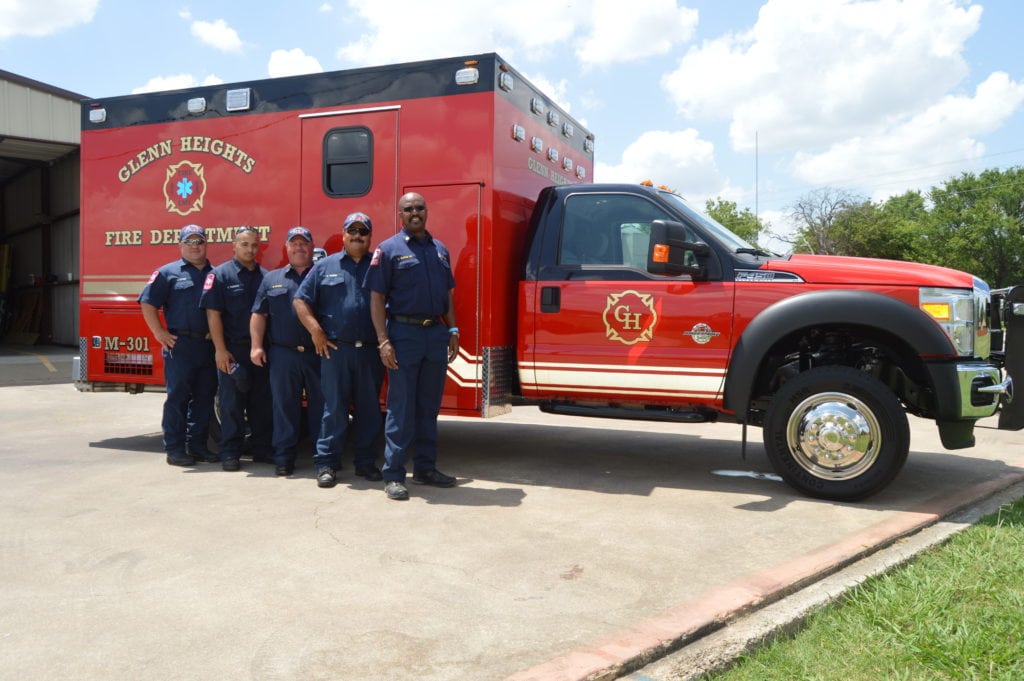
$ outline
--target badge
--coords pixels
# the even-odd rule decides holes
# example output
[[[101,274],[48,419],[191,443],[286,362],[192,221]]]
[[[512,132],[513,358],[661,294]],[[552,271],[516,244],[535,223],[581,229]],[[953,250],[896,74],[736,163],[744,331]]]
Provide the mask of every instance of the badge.
[[[204,284],[204,290],[211,290],[213,287],[215,279],[215,275],[212,271],[207,277]]]

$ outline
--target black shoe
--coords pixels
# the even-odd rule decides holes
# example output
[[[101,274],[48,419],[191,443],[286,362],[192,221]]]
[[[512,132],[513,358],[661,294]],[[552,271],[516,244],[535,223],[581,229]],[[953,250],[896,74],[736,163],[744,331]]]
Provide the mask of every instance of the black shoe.
[[[193,457],[197,462],[216,463],[220,461],[219,455],[208,450],[197,451],[189,447],[188,451],[188,455]]]
[[[418,484],[423,484],[438,487],[453,487],[456,483],[456,478],[442,473],[436,469],[426,470],[428,471],[415,472],[412,477],[412,482]]]
[[[239,459],[235,458],[230,458],[222,461],[222,470],[227,471],[239,471],[241,467]]]
[[[381,470],[376,466],[372,464],[359,466],[355,466],[355,475],[362,477],[369,481],[379,481],[383,480],[383,476]]]
[[[385,486],[385,492],[388,499],[395,500],[406,500],[410,497],[408,491],[405,485],[399,481],[388,481]]]
[[[176,455],[168,454],[166,458],[167,464],[174,466],[189,467],[194,466],[196,462],[192,457],[184,455]]]
[[[333,468],[325,467],[321,467],[317,469],[317,483],[320,488],[330,488],[335,486],[336,480],[335,470]]]
[[[290,476],[294,471],[294,466],[291,464],[277,464],[275,471],[276,475],[281,476]]]

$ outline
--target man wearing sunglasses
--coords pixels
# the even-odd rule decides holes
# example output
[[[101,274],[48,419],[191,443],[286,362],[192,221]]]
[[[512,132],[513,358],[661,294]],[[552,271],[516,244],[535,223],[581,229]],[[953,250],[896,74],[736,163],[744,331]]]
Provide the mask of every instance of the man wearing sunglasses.
[[[165,265],[154,271],[138,299],[145,320],[154,338],[162,347],[166,392],[162,420],[163,441],[168,465],[191,466],[198,460],[214,463],[218,457],[209,451],[207,443],[216,389],[216,371],[206,315],[198,306],[204,280],[211,271],[211,266],[206,257],[206,234],[203,227],[191,224],[182,228],[179,235],[181,258]],[[166,329],[161,322],[159,312],[162,308],[167,325]]]
[[[383,367],[377,353],[374,330],[370,315],[370,296],[362,285],[370,263],[369,250],[372,226],[369,216],[358,211],[347,216],[344,222],[343,250],[318,261],[296,293],[294,306],[299,319],[309,332],[321,362],[321,384],[324,402],[322,422],[314,456],[318,486],[328,488],[335,485],[348,430],[350,405],[352,409],[352,433],[355,474],[370,481],[379,481],[383,477],[376,462],[378,456],[375,445],[382,423],[379,400],[383,379]]]
[[[398,202],[398,214],[403,230],[381,243],[373,254],[365,285],[371,292],[371,313],[381,359],[388,372],[387,415],[385,425],[385,463],[383,473],[387,498],[395,500],[408,499],[406,463],[411,454],[413,461],[412,483],[442,487],[455,486],[456,479],[437,470],[437,421],[443,394],[448,363],[454,360],[459,347],[453,293],[455,284],[448,249],[427,231],[427,207],[424,198],[416,193],[407,193]]]
[[[255,228],[244,226],[237,229],[233,243],[234,258],[217,266],[207,275],[199,306],[205,310],[215,350],[215,358],[218,371],[218,392],[221,420],[220,459],[224,471],[240,470],[240,458],[245,440],[247,420],[250,432],[249,443],[254,462],[272,462],[272,423],[270,386],[267,369],[253,364],[251,358],[250,316],[257,292],[265,272],[257,261],[261,236]]]
[[[320,429],[323,407],[319,360],[310,334],[298,319],[293,300],[300,286],[312,269],[314,246],[312,232],[303,226],[296,226],[287,231],[286,242],[287,265],[266,274],[257,293],[250,321],[252,341],[250,356],[255,366],[268,366],[273,402],[273,449],[277,476],[287,476],[293,474],[301,430],[303,390],[306,398],[309,433],[315,444]]]

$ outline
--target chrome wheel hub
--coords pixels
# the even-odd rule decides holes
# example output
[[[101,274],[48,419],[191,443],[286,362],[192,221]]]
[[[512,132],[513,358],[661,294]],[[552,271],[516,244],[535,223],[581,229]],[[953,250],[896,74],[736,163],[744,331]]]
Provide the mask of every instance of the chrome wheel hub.
[[[790,416],[787,426],[787,442],[790,453],[801,467],[818,478],[833,481],[848,480],[862,474],[871,467],[879,456],[882,443],[879,423],[867,405],[852,395],[837,392],[818,393],[800,403]]]

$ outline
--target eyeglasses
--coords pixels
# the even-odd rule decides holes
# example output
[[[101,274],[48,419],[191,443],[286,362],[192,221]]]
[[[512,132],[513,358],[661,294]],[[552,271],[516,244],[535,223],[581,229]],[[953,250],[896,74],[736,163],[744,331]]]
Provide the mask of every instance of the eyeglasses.
[[[411,205],[403,207],[401,210],[406,213],[421,212],[426,211],[426,206],[422,204],[416,205]]]
[[[247,232],[255,232],[259,231],[254,227],[250,226],[239,226],[236,231],[236,235],[238,235]]]
[[[366,236],[370,234],[371,230],[366,227],[354,227],[354,226],[346,229],[345,231],[349,234],[358,234],[362,236]]]
[[[201,239],[187,239],[180,242],[184,245],[191,246],[197,246],[205,244],[205,241]]]

